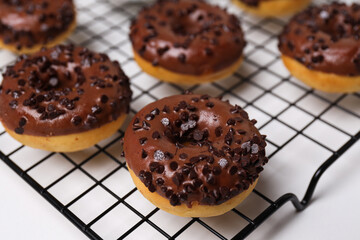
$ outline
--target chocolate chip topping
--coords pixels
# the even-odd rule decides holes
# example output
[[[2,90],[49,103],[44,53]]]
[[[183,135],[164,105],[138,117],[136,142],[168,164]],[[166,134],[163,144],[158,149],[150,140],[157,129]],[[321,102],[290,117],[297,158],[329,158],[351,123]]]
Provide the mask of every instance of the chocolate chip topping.
[[[111,62],[109,58],[104,55],[92,52],[81,47],[59,45],[51,49],[45,49],[40,52],[30,56],[20,56],[14,66],[9,66],[3,75],[2,89],[6,91],[0,91],[0,114],[0,119],[6,127],[19,133],[38,136],[45,136],[64,135],[96,128],[115,120],[121,115],[127,113],[131,95],[128,79],[123,72],[117,62]],[[92,66],[81,66],[85,58]],[[104,72],[100,72],[100,65],[105,66],[108,70]],[[52,59],[53,52],[57,52],[57,60]],[[67,58],[71,55],[71,61]]]
[[[52,1],[48,0],[34,0],[30,1],[18,0],[0,0],[0,37],[5,44],[15,46],[19,51],[23,48],[29,48],[39,44],[43,45],[53,40],[58,36],[68,30],[68,29],[75,19],[75,11],[73,1],[71,0]],[[56,58],[56,54],[52,54],[53,58]]]
[[[210,5],[203,1],[195,0],[158,0],[154,5],[145,8],[138,14],[137,19],[133,21],[131,26],[130,37],[134,50],[148,62],[172,71],[184,74],[199,75],[220,71],[236,62],[242,55],[243,49],[246,45],[239,21],[234,15],[229,14],[224,10],[219,7]]]
[[[150,104],[137,113],[131,124],[135,126],[141,123],[154,108],[163,109],[166,103],[168,111],[160,111],[151,121],[149,129],[138,128],[140,129],[128,128],[125,134],[124,149],[128,165],[140,179],[150,191],[155,191],[169,200],[170,204],[175,206],[183,203],[189,206],[194,202],[205,205],[214,205],[221,204],[245,190],[258,178],[258,174],[263,170],[262,166],[269,160],[265,156],[265,149],[266,143],[263,137],[254,126],[242,108],[206,95],[200,96],[188,94],[169,97]],[[194,107],[193,112],[188,109],[188,105]],[[142,152],[134,151],[134,149],[142,149]],[[211,102],[212,108],[207,107]]]
[[[296,60],[310,69],[328,73],[332,73],[347,76],[360,76],[360,30],[359,26],[360,16],[360,5],[355,3],[350,6],[340,3],[333,2],[332,4],[319,6],[312,6],[293,17],[282,33],[279,38],[279,49],[283,54]]]

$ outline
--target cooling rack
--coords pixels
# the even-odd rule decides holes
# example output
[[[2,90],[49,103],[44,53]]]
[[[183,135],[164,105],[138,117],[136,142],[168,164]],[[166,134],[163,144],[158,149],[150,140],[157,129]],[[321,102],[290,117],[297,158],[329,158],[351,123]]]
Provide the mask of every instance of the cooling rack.
[[[277,37],[287,20],[278,18],[266,19],[253,17],[232,6],[230,2],[213,0],[209,2],[227,7],[229,11],[240,17],[248,43],[245,52],[245,60],[241,68],[232,76],[216,83],[190,86],[190,91],[219,96],[243,107],[248,111],[251,117],[258,120],[257,126],[263,134],[268,134],[267,151],[270,161],[261,176],[255,191],[240,205],[228,213],[218,217],[208,218],[182,218],[170,215],[154,207],[137,191],[128,173],[124,160],[120,155],[122,150],[120,144],[126,125],[113,136],[86,150],[74,153],[54,153],[37,150],[24,146],[12,139],[0,125],[0,157],[3,161],[87,236],[91,239],[137,239],[146,236],[150,239],[242,239],[247,236],[286,203],[292,202],[297,212],[305,209],[311,199],[318,181],[327,168],[346,152],[360,137],[360,94],[325,94],[309,88],[290,76],[282,64],[277,48]],[[93,50],[107,53],[111,58],[120,62],[124,70],[131,80],[134,95],[128,120],[146,104],[166,96],[180,93],[189,87],[159,82],[141,71],[133,59],[128,34],[130,21],[146,1],[86,0],[78,0],[78,27],[67,42],[84,46]],[[14,62],[15,56],[5,51],[0,51],[0,68],[4,71],[5,66]],[[302,200],[297,199],[299,195],[304,195]]]

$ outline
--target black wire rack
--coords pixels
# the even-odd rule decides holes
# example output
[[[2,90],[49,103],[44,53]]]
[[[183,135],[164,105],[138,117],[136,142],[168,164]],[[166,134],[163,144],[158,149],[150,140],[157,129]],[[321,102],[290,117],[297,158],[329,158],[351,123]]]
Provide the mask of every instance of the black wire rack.
[[[168,215],[150,204],[141,196],[132,183],[124,160],[121,156],[121,142],[126,124],[112,137],[84,151],[70,154],[45,152],[29,148],[16,142],[0,127],[0,158],[13,170],[87,236],[91,239],[136,239],[136,236],[145,235],[154,239],[166,238],[170,239],[200,236],[210,236],[222,239],[244,239],[286,203],[291,202],[297,211],[303,211],[310,202],[317,184],[323,173],[352,146],[360,139],[360,97],[359,93],[351,94],[329,95],[311,89],[292,78],[282,65],[277,48],[277,36],[287,19],[274,18],[270,19],[256,18],[243,12],[232,6],[230,2],[213,0],[209,2],[226,6],[241,19],[248,43],[243,66],[232,77],[215,83],[191,86],[190,90],[196,93],[207,93],[214,96],[220,96],[242,106],[254,117],[259,120],[257,126],[263,133],[268,134],[268,153],[270,162],[260,179],[259,184],[247,200],[226,215],[226,219],[236,224],[230,228],[222,229],[223,217],[207,218],[180,218]],[[163,97],[181,92],[189,87],[160,82],[141,72],[132,57],[131,46],[127,37],[130,20],[142,6],[141,2],[106,0],[78,0],[78,27],[68,42],[109,54],[111,58],[120,61],[126,73],[132,80],[132,89],[134,93],[130,118],[142,107],[148,103]],[[278,161],[292,151],[299,142],[304,141],[325,154],[316,154],[322,159],[315,159],[317,164],[322,163],[313,176],[301,201],[293,192],[270,197],[262,187],[261,178],[271,183],[272,177],[266,174],[272,163]],[[0,51],[0,67],[3,71],[5,66],[13,61],[16,57],[4,51]],[[252,197],[262,202],[261,207],[256,214],[247,214]],[[323,137],[324,133],[336,138],[336,142]],[[313,134],[313,128],[318,128],[319,134]],[[339,115],[343,124],[339,125],[337,120]],[[290,166],[285,164],[281,167],[285,169]]]

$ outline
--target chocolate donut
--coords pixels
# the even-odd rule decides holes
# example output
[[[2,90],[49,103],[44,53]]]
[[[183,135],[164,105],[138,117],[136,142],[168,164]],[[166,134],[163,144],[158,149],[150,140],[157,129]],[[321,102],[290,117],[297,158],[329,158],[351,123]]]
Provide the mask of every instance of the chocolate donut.
[[[244,47],[246,45],[240,23],[236,16],[228,14],[226,11],[216,6],[210,5],[202,1],[186,0],[158,0],[154,5],[144,8],[138,15],[136,19],[132,22],[130,35],[135,57],[141,67],[147,72],[165,81],[192,83],[198,82],[211,81],[232,73],[237,68],[242,57]]]
[[[318,6],[313,6],[293,17],[282,33],[279,37],[279,48],[283,56],[285,64],[293,74],[293,75],[314,87],[325,91],[348,92],[360,90],[360,4],[347,5],[342,3],[331,3],[333,4]],[[319,77],[309,76],[309,72],[318,73]],[[319,83],[321,76],[329,80]],[[339,82],[333,82],[334,77],[338,78]],[[307,71],[307,75],[302,73]]]
[[[79,47],[59,45],[50,49],[45,49],[31,56],[21,55],[14,66],[8,66],[3,76],[3,81],[0,87],[0,119],[9,133],[26,145],[32,145],[21,138],[28,136],[37,137],[41,139],[56,137],[76,135],[98,129],[111,123],[117,123],[115,129],[123,119],[129,109],[129,104],[131,97],[131,91],[129,87],[129,80],[125,75],[116,61],[112,62],[106,55],[92,52],[85,48]],[[67,152],[66,146],[53,146],[49,145],[35,147]],[[94,136],[89,141],[90,146],[100,140]],[[72,149],[79,149],[75,146],[68,146]]]
[[[245,196],[238,196],[242,194],[249,194],[255,185],[263,166],[268,160],[265,156],[265,136],[261,135],[254,125],[257,121],[248,119],[248,115],[240,106],[233,106],[228,103],[213,97],[188,94],[168,97],[150,104],[139,111],[131,122],[125,134],[124,143],[124,153],[131,174],[136,185],[145,196],[161,209],[177,215],[194,217],[219,215],[231,209],[242,201]],[[237,198],[240,201],[231,201]]]
[[[16,52],[26,53],[38,51],[43,46],[47,46],[54,45],[66,38],[75,26],[75,18],[76,14],[72,0],[59,0],[55,1],[45,0],[0,0],[0,46]]]
[[[268,17],[273,17],[292,14],[301,10],[309,4],[311,0],[233,0],[233,3],[244,9],[244,10],[257,15]]]

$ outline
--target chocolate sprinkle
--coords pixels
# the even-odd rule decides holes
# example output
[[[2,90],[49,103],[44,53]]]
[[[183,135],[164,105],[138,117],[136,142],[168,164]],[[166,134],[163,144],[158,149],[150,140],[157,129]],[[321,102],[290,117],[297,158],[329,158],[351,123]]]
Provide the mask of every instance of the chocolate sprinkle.
[[[141,156],[142,158],[146,158],[148,155],[146,151],[144,150],[142,150]]]
[[[152,134],[152,138],[155,139],[160,139],[161,137],[160,133],[157,131],[156,131]]]
[[[141,138],[140,137],[139,141],[141,145],[143,145],[147,142],[147,138],[145,137]]]
[[[15,133],[19,134],[23,134],[24,133],[24,129],[22,127],[19,127],[15,128]]]
[[[21,119],[20,117],[19,123],[19,127],[24,127],[26,125],[27,121],[23,116]]]

